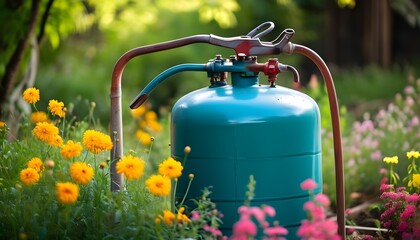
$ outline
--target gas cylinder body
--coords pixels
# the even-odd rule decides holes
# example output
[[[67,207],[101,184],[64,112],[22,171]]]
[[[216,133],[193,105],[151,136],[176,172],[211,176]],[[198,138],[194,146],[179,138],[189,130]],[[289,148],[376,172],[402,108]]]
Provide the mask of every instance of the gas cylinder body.
[[[313,193],[320,193],[322,184],[320,119],[318,107],[313,99],[300,92],[280,86],[260,85],[257,74],[232,73],[231,85],[207,87],[190,93],[179,99],[173,108],[171,118],[171,152],[174,158],[184,162],[184,146],[190,146],[191,150],[184,166],[183,174],[178,182],[177,197],[182,197],[187,189],[189,173],[194,174],[194,179],[188,192],[187,199],[200,198],[203,188],[211,186],[211,199],[223,214],[221,230],[226,234],[230,234],[234,223],[240,218],[236,210],[246,201],[247,185],[252,174],[256,181],[255,196],[250,205],[260,206],[264,203],[275,208],[277,213],[275,219],[290,232],[286,239],[294,239],[296,230],[302,219],[307,218],[302,205],[309,200],[309,193],[300,188],[300,183],[306,179],[311,178],[319,184]]]

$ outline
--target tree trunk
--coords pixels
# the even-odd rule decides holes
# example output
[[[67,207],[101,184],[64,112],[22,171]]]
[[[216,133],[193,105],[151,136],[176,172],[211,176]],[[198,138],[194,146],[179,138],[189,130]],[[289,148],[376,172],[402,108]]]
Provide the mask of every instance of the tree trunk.
[[[19,66],[22,60],[24,54],[29,45],[31,37],[35,32],[35,28],[39,12],[41,0],[32,0],[30,16],[28,20],[28,28],[24,35],[23,35],[21,40],[19,41],[15,50],[6,67],[5,74],[1,80],[0,97],[0,114],[3,110],[3,107],[6,101],[8,95],[15,81],[17,74],[19,70]]]
[[[391,12],[389,2],[388,0],[371,0],[364,2],[367,6],[366,6],[364,14],[363,39],[363,49],[365,64],[373,63],[383,67],[389,67],[391,63]]]

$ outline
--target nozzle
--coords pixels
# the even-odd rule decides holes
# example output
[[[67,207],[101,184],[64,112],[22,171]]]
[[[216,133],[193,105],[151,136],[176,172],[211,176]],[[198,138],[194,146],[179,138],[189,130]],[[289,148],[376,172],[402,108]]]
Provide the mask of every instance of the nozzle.
[[[139,107],[147,100],[148,96],[147,94],[141,93],[138,95],[137,95],[135,99],[130,103],[130,107],[131,109],[135,109]]]

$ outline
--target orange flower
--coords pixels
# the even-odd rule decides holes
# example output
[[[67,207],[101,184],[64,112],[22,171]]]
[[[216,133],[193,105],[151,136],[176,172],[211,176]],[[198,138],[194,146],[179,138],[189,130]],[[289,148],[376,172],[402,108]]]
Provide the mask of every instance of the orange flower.
[[[69,205],[74,203],[77,201],[79,194],[79,188],[76,184],[69,182],[59,182],[57,183],[56,184],[56,190],[57,198],[59,202],[65,205]]]
[[[148,133],[141,130],[137,130],[136,133],[136,138],[139,140],[141,144],[146,146],[150,144],[152,141],[152,136]]]
[[[61,118],[65,116],[65,112],[64,103],[62,102],[58,102],[58,101],[53,99],[49,101],[48,108],[52,114],[53,114]]]
[[[128,179],[128,180],[132,180],[140,178],[143,174],[145,163],[145,162],[137,157],[133,157],[132,155],[126,155],[128,156],[124,156],[122,160],[118,161],[116,167],[118,175],[119,174],[123,173]]]
[[[170,157],[166,159],[166,160],[159,164],[159,173],[170,178],[177,178],[180,176],[181,176],[183,168],[180,162],[175,160],[171,157]]]
[[[168,196],[170,192],[171,187],[171,183],[170,178],[160,175],[153,175],[146,180],[146,188],[153,194],[157,196]]]
[[[28,168],[32,168],[36,170],[38,172],[42,171],[43,169],[43,163],[41,159],[37,157],[35,157],[30,160],[29,160],[27,164]]]
[[[33,130],[33,135],[34,133],[35,137],[44,142],[49,143],[53,141],[56,135],[58,135],[59,131],[57,127],[54,125],[50,123],[44,122],[38,122]]]
[[[37,170],[32,168],[27,168],[22,170],[21,169],[20,176],[20,180],[26,185],[32,185],[38,182],[40,178],[40,176]]]
[[[72,164],[71,165],[69,170],[70,172],[70,174],[73,180],[78,183],[84,185],[88,184],[92,179],[94,175],[94,171],[92,167],[87,164],[83,162],[76,162]]]
[[[65,158],[67,159],[79,156],[81,153],[81,152],[83,149],[82,145],[78,142],[74,143],[72,140],[68,140],[66,144],[64,144],[61,148],[61,155]]]
[[[37,111],[39,112],[33,112],[31,115],[31,121],[36,124],[36,123],[41,122],[46,122],[48,121],[48,117],[46,113],[42,111]]]
[[[34,88],[27,88],[23,93],[23,97],[24,101],[25,101],[31,104],[34,104],[40,100],[40,93],[38,89]]]
[[[110,136],[100,132],[93,130],[88,130],[84,132],[83,137],[83,145],[91,152],[95,154],[97,154],[104,150],[108,150],[112,149],[113,145]]]

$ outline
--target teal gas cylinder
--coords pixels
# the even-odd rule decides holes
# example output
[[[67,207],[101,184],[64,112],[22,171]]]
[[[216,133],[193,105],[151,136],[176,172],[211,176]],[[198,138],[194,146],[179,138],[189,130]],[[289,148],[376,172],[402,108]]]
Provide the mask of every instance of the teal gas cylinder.
[[[252,174],[256,181],[255,198],[251,201],[251,205],[259,206],[265,204],[273,206],[277,213],[275,219],[289,230],[288,239],[296,239],[295,233],[301,221],[307,217],[302,205],[309,200],[308,192],[300,189],[300,183],[309,178],[315,180],[319,187],[314,190],[315,194],[321,192],[322,180],[321,154],[320,115],[318,107],[314,100],[302,93],[285,87],[259,84],[258,73],[248,72],[232,72],[231,85],[217,84],[189,93],[178,100],[172,109],[171,122],[171,152],[174,158],[183,162],[185,145],[192,149],[187,158],[182,177],[178,180],[177,196],[181,198],[187,189],[189,173],[194,173],[194,179],[188,193],[187,199],[197,198],[202,195],[202,190],[212,185],[210,198],[224,215],[221,230],[226,234],[230,234],[232,226],[239,218],[237,208],[245,203],[248,180]],[[232,67],[247,65],[247,61],[233,60]]]

